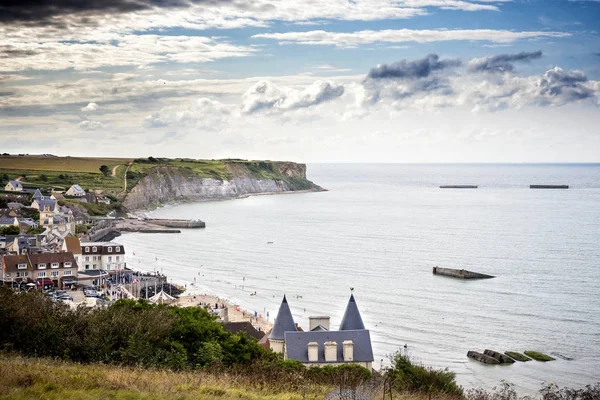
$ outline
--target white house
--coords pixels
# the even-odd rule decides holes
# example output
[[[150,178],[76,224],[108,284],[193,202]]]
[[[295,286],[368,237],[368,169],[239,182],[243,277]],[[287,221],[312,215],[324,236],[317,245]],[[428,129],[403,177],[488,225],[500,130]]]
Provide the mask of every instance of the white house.
[[[17,181],[9,181],[5,187],[4,191],[23,191],[23,187],[21,183]]]
[[[84,242],[80,244],[81,248],[82,260],[80,267],[81,271],[95,270],[118,271],[125,267],[125,251],[123,245],[113,242]]]
[[[68,196],[80,197],[84,197],[86,194],[85,192],[79,185],[75,184],[73,185],[64,193]]]

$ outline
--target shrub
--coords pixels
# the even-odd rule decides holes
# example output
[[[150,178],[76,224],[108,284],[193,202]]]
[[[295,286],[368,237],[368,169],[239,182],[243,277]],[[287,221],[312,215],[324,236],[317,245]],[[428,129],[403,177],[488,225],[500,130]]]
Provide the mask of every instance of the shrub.
[[[463,388],[455,382],[455,374],[447,369],[436,369],[415,364],[406,356],[397,351],[391,358],[392,364],[392,368],[388,373],[392,374],[397,389],[403,391],[433,393],[441,393],[450,395],[463,396]]]

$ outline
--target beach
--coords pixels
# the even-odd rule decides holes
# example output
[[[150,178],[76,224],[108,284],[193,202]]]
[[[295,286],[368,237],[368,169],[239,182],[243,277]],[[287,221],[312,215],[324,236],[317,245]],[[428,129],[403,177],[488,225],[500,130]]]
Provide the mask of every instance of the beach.
[[[189,294],[181,296],[171,304],[180,307],[205,307],[218,314],[227,308],[227,322],[249,322],[258,330],[267,333],[271,330],[273,324],[265,318],[261,316],[254,316],[254,313],[243,309],[242,306],[233,303],[226,299],[217,296],[205,294]]]

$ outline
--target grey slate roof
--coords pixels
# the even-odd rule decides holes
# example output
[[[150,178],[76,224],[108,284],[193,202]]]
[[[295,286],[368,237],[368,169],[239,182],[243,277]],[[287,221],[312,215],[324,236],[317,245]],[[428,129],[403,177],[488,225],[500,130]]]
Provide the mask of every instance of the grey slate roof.
[[[355,300],[353,295],[351,295],[339,329],[340,331],[347,330],[351,330],[366,329],[363,322]]]
[[[38,200],[39,209],[42,210],[46,207],[48,207],[52,210],[54,210],[56,206],[56,200],[48,199],[44,199],[42,200]]]
[[[0,225],[13,225],[15,220],[15,218],[13,217],[0,217]]]
[[[309,363],[308,358],[308,342],[317,342],[319,347],[318,354],[318,363],[325,363],[324,352],[324,343],[328,341],[333,341],[337,343],[337,362],[343,362],[343,342],[347,340],[352,340],[354,344],[353,349],[353,362],[370,362],[374,361],[369,330],[363,329],[359,330],[331,331],[291,332],[285,332],[285,342],[287,358],[300,361],[304,363]]]
[[[42,195],[40,190],[38,189],[37,188],[32,197],[33,199],[37,199],[39,200],[43,199],[43,195]]]
[[[292,315],[288,304],[285,295],[284,296],[278,312],[274,325],[268,339],[280,340],[284,340],[284,336],[285,332],[290,331],[295,332],[297,331],[295,322]]]

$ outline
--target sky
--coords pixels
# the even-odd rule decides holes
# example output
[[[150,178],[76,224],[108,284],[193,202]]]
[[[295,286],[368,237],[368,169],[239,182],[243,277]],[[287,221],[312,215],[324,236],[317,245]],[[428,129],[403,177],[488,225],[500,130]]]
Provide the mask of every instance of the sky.
[[[235,158],[328,162],[600,162],[600,0],[32,0],[26,1],[2,0],[0,10],[0,152],[84,156]]]

